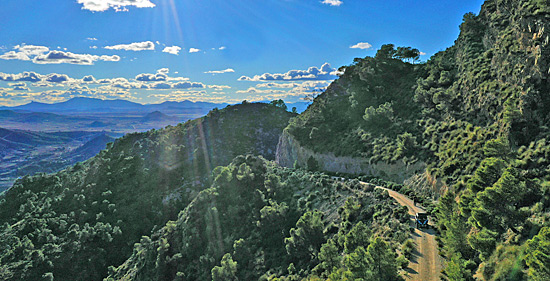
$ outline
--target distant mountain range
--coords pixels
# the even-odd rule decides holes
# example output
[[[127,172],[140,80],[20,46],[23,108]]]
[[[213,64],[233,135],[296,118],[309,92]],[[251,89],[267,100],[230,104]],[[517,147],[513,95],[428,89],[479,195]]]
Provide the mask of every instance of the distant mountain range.
[[[210,110],[214,108],[223,108],[230,104],[226,103],[216,103],[184,101],[179,102],[171,101],[167,101],[157,104],[142,104],[120,99],[114,100],[105,100],[93,98],[77,97],[63,102],[50,104],[33,101],[27,104],[11,107],[0,107],[0,110],[5,110],[35,112],[58,113],[148,113],[158,111],[168,114],[177,114],[185,110],[187,114],[191,111],[197,113],[202,112],[205,114]],[[295,106],[298,112],[304,111],[310,103],[302,102],[292,103],[287,104],[290,111]]]
[[[184,109],[187,111],[191,110],[206,111],[206,112],[215,107],[224,107],[228,105],[227,103],[220,104],[204,102],[193,102],[189,101],[175,102],[165,102],[158,104],[141,104],[125,100],[104,100],[93,98],[76,97],[63,102],[50,104],[37,102],[33,101],[27,104],[13,107],[0,107],[0,110],[26,111],[35,112],[62,113],[126,113],[130,112],[139,113],[145,113],[157,111],[168,112],[173,113]]]

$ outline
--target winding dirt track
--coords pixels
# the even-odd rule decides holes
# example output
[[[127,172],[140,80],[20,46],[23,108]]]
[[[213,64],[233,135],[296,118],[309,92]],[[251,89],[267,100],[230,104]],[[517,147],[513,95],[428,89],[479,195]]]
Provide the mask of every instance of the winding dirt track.
[[[415,228],[415,232],[411,234],[411,237],[414,241],[417,248],[412,257],[409,266],[406,270],[408,274],[404,276],[406,280],[417,281],[438,281],[442,267],[441,258],[438,253],[437,243],[435,239],[436,233],[433,229],[421,229]],[[400,205],[408,207],[408,211],[411,216],[411,226],[414,227],[414,216],[416,212],[425,212],[422,208],[414,205],[413,201],[404,195],[382,187],[376,187],[388,191],[389,195],[395,199]]]

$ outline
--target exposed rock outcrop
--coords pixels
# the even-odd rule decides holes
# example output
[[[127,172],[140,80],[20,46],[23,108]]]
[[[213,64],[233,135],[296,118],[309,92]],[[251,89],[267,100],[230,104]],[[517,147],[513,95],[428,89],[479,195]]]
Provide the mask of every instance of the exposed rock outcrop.
[[[276,155],[276,162],[280,165],[286,167],[293,167],[295,164],[300,167],[306,167],[311,156],[315,160],[320,170],[324,171],[345,173],[359,175],[374,176],[397,182],[401,182],[418,173],[422,173],[426,167],[425,163],[419,162],[408,164],[401,160],[392,164],[381,162],[373,163],[369,163],[367,159],[345,156],[336,156],[332,153],[317,153],[312,150],[302,146],[292,135],[284,131],[279,140]]]

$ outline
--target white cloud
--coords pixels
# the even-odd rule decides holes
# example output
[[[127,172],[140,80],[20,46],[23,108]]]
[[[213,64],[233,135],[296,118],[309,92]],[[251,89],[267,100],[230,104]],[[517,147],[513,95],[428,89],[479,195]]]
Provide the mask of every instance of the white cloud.
[[[177,89],[200,88],[207,88],[203,83],[195,82],[188,82],[189,78],[179,77],[172,77],[168,76],[169,70],[168,68],[162,68],[158,70],[156,74],[152,74],[146,73],[139,74],[135,77],[135,81],[142,82],[154,82],[147,84],[148,88],[153,89]],[[147,88],[142,86],[141,88],[143,89]],[[111,83],[113,81],[108,81]]]
[[[17,60],[30,61],[32,57],[39,55],[43,55],[42,54],[49,51],[49,48],[44,46],[26,45],[17,45],[13,48],[18,51],[10,51],[2,55],[0,55],[0,59],[9,60]]]
[[[219,47],[219,50],[225,50],[226,48],[226,46],[223,46]]]
[[[169,72],[169,68],[161,68],[157,70],[157,73],[159,73],[167,75]]]
[[[342,2],[344,1],[339,0],[324,0],[320,3],[326,4],[332,6],[339,6],[344,3]]]
[[[18,45],[13,48],[18,51],[10,51],[0,56],[0,59],[4,59],[8,60],[10,59],[28,61],[32,60],[33,63],[38,64],[59,64],[64,63],[84,65],[93,65],[95,61],[120,61],[120,57],[115,55],[114,56],[102,55],[101,56],[88,54],[78,54],[55,50],[50,51],[49,47],[30,45]]]
[[[193,82],[184,77],[169,77],[170,69],[166,68],[160,68],[153,74],[144,73],[130,79],[121,77],[109,78],[96,78],[90,74],[80,78],[73,78],[65,74],[52,73],[44,75],[33,72],[28,72],[13,74],[0,73],[0,83],[7,83],[10,87],[1,88],[2,84],[0,84],[0,104],[14,104],[25,101],[59,102],[72,97],[83,96],[102,98],[119,98],[136,100],[138,94],[148,91],[163,94],[167,97],[173,93],[178,93],[179,97],[189,96],[190,92],[203,93],[200,100],[223,101],[229,100],[224,95],[223,91],[232,87],[224,85],[206,85],[200,82]],[[37,91],[40,87],[42,91]],[[212,98],[213,94],[217,97]]]
[[[231,73],[235,72],[234,69],[228,68],[229,69],[214,71],[207,71],[203,73],[210,74],[216,74]]]
[[[242,76],[237,80],[242,81],[282,81],[311,80],[332,80],[337,78],[338,71],[332,68],[329,63],[325,63],[320,68],[314,67],[310,67],[306,70],[291,70],[285,73],[276,73],[272,74],[268,73],[265,73],[261,75],[256,75],[252,77]]]
[[[426,55],[426,53],[424,52],[420,52],[419,55]]]
[[[77,0],[77,4],[78,3],[83,5],[82,9],[91,11],[96,12],[100,12],[105,11],[112,8],[116,11],[127,11],[126,6],[134,6],[138,8],[151,8],[156,6],[149,0]]]
[[[103,55],[99,56],[92,56],[96,58],[99,57],[99,60],[104,61],[109,61],[113,62],[120,61],[120,57],[116,55],[109,56],[107,55]]]
[[[0,104],[11,105],[16,105],[26,103],[30,101],[49,102],[59,102],[67,100],[74,97],[91,97],[103,99],[114,99],[112,98],[131,100],[137,100],[138,98],[125,89],[123,89],[107,86],[95,88],[90,88],[86,85],[71,84],[77,80],[70,78],[63,74],[53,74],[46,75],[41,78],[53,80],[63,80],[67,79],[70,81],[60,85],[65,89],[56,89],[44,91],[38,91],[36,92],[26,88],[26,83],[7,83],[14,88],[12,89],[0,88]],[[44,84],[53,85],[47,87],[60,87],[56,83],[48,82],[39,82]],[[32,87],[36,87],[34,83]]]
[[[276,99],[282,99],[286,101],[296,102],[305,98],[313,93],[317,93],[326,89],[330,83],[329,81],[304,81],[299,83],[291,82],[293,83],[273,83],[273,82],[257,84],[255,87],[251,87],[246,90],[241,91],[237,91],[237,93],[244,94],[248,94],[245,100],[252,101],[268,101]],[[278,89],[270,89],[272,88],[280,88]]]
[[[62,83],[70,81],[71,79],[68,75],[64,74],[61,74],[53,73],[48,75],[47,75],[44,80],[47,82],[58,83]]]
[[[18,91],[30,91],[30,90],[27,86],[25,82],[20,82],[16,83],[8,83],[9,86],[12,87],[13,90]]]
[[[168,68],[162,68],[157,70],[156,74],[146,73],[138,74],[135,78],[136,81],[149,82],[168,81],[173,82],[184,81],[188,81],[189,79],[190,78],[180,77],[172,77],[168,76],[169,70]]]
[[[159,101],[183,101],[185,100],[195,102],[206,102],[219,103],[234,102],[238,102],[241,100],[234,99],[230,99],[226,96],[219,96],[221,95],[213,96],[208,94],[203,90],[199,91],[174,91],[170,93],[158,93],[149,95],[148,97],[159,99]]]
[[[154,83],[150,84],[150,88],[155,89],[162,89],[160,90],[167,89],[171,89],[172,87],[173,86],[169,83],[165,82],[156,82],[158,83]]]
[[[102,88],[107,89],[111,88],[110,87],[114,88],[127,89],[149,89],[149,85],[146,84],[142,82],[130,82],[126,79],[122,78],[117,78],[119,79],[114,79],[112,80],[110,85]]]
[[[292,88],[297,87],[301,84],[297,83],[277,83],[269,82],[271,83],[267,83],[257,84],[256,87],[261,88]]]
[[[202,50],[195,48],[190,48],[189,51],[189,53],[194,53],[199,52]]]
[[[90,49],[96,49],[99,47],[95,46],[90,46]]]
[[[29,56],[26,54],[22,52],[21,52],[10,51],[1,55],[0,54],[0,59],[7,60],[20,60],[27,61],[31,60]]]
[[[85,39],[92,41],[97,41],[97,38],[91,37],[89,37]]]
[[[139,74],[134,78],[136,79],[134,80],[147,82],[152,81],[166,81],[168,77],[166,73],[161,73],[157,72],[156,74],[151,74],[145,73]]]
[[[290,88],[311,89],[325,88],[331,83],[327,81],[303,81],[305,82],[298,83],[292,82],[294,83],[274,83],[274,82],[258,84],[254,87],[261,88]]]
[[[359,49],[368,49],[372,48],[372,45],[370,43],[364,42],[360,42],[352,46],[350,46],[350,48]]]
[[[0,71],[0,81],[21,81],[36,82],[41,81],[43,76],[42,75],[35,72],[25,72],[17,74],[11,74],[1,73]]]
[[[258,89],[254,87],[250,87],[246,90],[240,90],[235,92],[240,94],[244,93],[251,94],[271,94],[286,93],[286,91],[282,90],[263,89]]]
[[[88,76],[84,76],[82,79],[83,82],[90,82],[92,83],[96,81],[95,77],[91,75],[86,75]]]
[[[181,47],[177,46],[173,46],[171,47],[165,47],[162,52],[169,53],[169,54],[178,55],[181,49]]]
[[[220,91],[225,89],[229,89],[232,87],[225,85],[208,85],[208,88],[212,89],[216,91]]]
[[[122,44],[104,47],[105,49],[116,50],[136,51],[153,50],[155,49],[155,45],[153,42],[149,41],[145,41],[143,42],[138,42],[127,44]]]
[[[203,83],[197,82],[189,82],[185,81],[187,82],[178,82],[171,85],[173,89],[181,89],[198,88],[206,88],[206,87]]]
[[[68,52],[53,50],[46,54],[39,55],[33,58],[33,63],[40,64],[59,64],[63,63],[83,65],[93,65],[95,61],[109,61],[113,62],[120,61],[120,57],[115,55],[111,56],[104,55],[100,56],[87,54],[76,54]]]
[[[49,51],[49,48],[44,46],[28,45],[17,45],[13,48],[15,49],[22,53],[23,53],[29,56],[35,56],[40,55]]]

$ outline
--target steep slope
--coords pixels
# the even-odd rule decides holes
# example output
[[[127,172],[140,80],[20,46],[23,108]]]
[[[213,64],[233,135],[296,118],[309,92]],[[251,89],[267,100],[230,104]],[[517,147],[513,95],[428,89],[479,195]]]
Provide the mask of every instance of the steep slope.
[[[135,246],[132,256],[119,268],[110,268],[110,276],[105,280],[302,280],[309,276],[346,276],[351,280],[367,276],[375,280],[398,280],[395,247],[406,240],[409,235],[407,210],[396,205],[386,192],[362,185],[358,182],[337,182],[325,175],[308,173],[303,171],[284,169],[262,159],[249,155],[237,157],[228,167],[219,167],[214,171],[215,180],[212,187],[201,192],[179,215],[177,221],[169,221],[163,228],[149,236],[144,236]],[[374,244],[386,259],[375,260],[385,268],[380,272],[375,270],[375,263],[369,262],[374,254]],[[393,246],[382,240],[379,236],[384,236]]]
[[[426,75],[417,83],[416,98],[424,108],[425,133],[432,137],[425,145],[434,153],[428,169],[431,175],[443,180],[451,189],[442,200],[438,211],[439,226],[443,233],[444,249],[449,261],[446,271],[449,276],[470,280],[474,276],[488,280],[526,280],[528,270],[531,279],[540,272],[533,263],[526,265],[524,253],[529,251],[525,242],[547,226],[550,209],[547,198],[550,175],[550,152],[548,123],[550,105],[549,86],[550,47],[549,43],[550,5],[549,1],[514,1],[492,0],[484,4],[479,15],[467,14],[461,27],[461,33],[454,46],[436,55],[428,62]],[[537,263],[550,265],[539,257]]]
[[[0,199],[0,280],[36,280],[51,274],[58,280],[100,280],[107,275],[107,266],[121,264],[131,253],[133,245],[141,236],[149,234],[155,225],[163,225],[170,219],[175,219],[178,212],[182,209],[205,187],[210,185],[210,173],[215,166],[229,163],[238,154],[253,153],[273,160],[278,137],[293,114],[273,105],[263,104],[242,104],[211,112],[205,117],[164,129],[126,135],[91,159],[56,174],[21,178]]]
[[[287,130],[300,143],[316,152],[332,152],[339,156],[353,156],[365,158],[372,158],[373,163],[380,160],[389,162],[406,155],[408,151],[392,152],[378,146],[397,146],[395,139],[418,134],[418,127],[415,123],[415,119],[419,116],[420,108],[413,100],[416,80],[422,73],[423,65],[412,64],[401,60],[392,55],[393,45],[385,45],[392,49],[378,51],[377,56],[354,60],[354,64],[342,68],[345,72],[328,87],[326,91],[317,97],[304,113],[293,119]]]
[[[412,170],[406,183],[413,183],[418,192],[438,198],[444,195],[437,209],[438,226],[442,232],[443,249],[448,259],[447,276],[452,280],[472,280],[474,274],[487,280],[501,280],[506,276],[520,280],[545,274],[536,264],[550,266],[541,253],[528,264],[524,254],[529,244],[525,242],[549,226],[550,206],[547,197],[550,191],[550,131],[548,125],[550,121],[550,2],[543,0],[486,0],[479,15],[469,13],[464,16],[460,35],[453,46],[436,54],[425,64],[415,66],[396,60],[394,56],[378,56],[392,49],[385,45],[374,58],[357,59],[301,116],[292,120],[282,137],[278,161],[286,166],[295,164],[309,168],[378,176],[402,181],[405,177],[387,173],[386,165],[394,165],[390,172],[396,169],[406,171],[407,164],[399,168],[399,164],[424,162],[426,168]]]
[[[454,46],[443,52],[436,54],[427,64],[426,74],[419,80],[415,98],[424,108],[424,120],[425,134],[432,138],[425,144],[430,147],[437,161],[430,166],[435,176],[446,177],[457,180],[463,176],[471,174],[483,158],[482,147],[488,140],[500,137],[508,141],[514,150],[549,137],[548,127],[550,104],[549,88],[550,52],[548,43],[548,1],[492,1],[485,3],[479,16],[467,14],[461,27],[461,33]],[[448,153],[452,149],[454,154]]]
[[[421,108],[414,100],[414,88],[417,80],[423,73],[425,65],[411,63],[399,53],[403,50],[414,50],[388,44],[383,46],[374,57],[356,58],[352,65],[340,68],[344,73],[329,86],[327,90],[314,99],[313,103],[304,113],[293,119],[281,137],[277,155],[277,163],[287,167],[306,167],[313,166],[321,170],[351,174],[375,176],[398,182],[424,170],[426,154],[420,145],[423,137],[419,121],[421,114]]]

